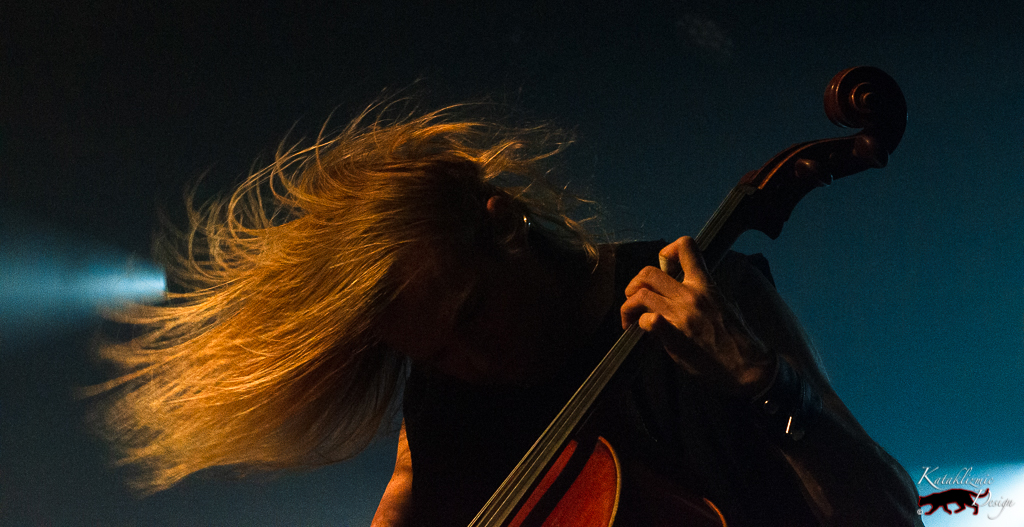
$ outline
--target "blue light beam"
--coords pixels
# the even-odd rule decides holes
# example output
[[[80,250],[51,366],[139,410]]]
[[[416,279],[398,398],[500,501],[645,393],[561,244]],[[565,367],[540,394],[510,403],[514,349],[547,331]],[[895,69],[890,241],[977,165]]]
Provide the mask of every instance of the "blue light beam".
[[[167,288],[163,268],[114,247],[83,236],[77,236],[5,213],[0,213],[0,353],[11,353],[27,347],[52,341],[56,337],[97,323],[99,309],[127,302],[153,302],[162,298]]]

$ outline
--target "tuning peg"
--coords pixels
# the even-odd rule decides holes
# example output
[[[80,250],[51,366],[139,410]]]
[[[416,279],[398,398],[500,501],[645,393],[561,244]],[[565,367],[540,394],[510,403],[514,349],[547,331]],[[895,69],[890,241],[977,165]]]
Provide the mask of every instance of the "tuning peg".
[[[793,169],[796,177],[802,180],[813,179],[818,187],[830,185],[833,179],[831,174],[826,167],[822,163],[809,159],[801,158],[794,161]]]
[[[856,158],[864,161],[874,168],[881,168],[886,166],[889,155],[885,148],[872,135],[857,135],[854,142],[853,155]]]

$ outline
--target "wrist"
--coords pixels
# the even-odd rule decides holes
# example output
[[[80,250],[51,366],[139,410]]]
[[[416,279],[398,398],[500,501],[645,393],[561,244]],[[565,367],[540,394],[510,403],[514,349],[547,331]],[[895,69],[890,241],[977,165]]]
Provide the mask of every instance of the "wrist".
[[[792,444],[803,439],[822,410],[822,402],[820,396],[788,361],[778,355],[776,362],[776,366],[770,382],[751,400],[751,408],[759,425],[769,437],[781,444]]]

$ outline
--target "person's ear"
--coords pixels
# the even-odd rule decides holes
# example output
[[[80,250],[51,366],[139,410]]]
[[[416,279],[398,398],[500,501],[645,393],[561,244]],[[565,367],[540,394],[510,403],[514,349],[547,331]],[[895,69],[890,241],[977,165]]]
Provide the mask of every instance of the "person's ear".
[[[509,197],[502,195],[496,195],[489,198],[486,205],[487,212],[496,237],[515,251],[525,249],[528,245],[527,241],[529,222],[525,214],[518,210]]]

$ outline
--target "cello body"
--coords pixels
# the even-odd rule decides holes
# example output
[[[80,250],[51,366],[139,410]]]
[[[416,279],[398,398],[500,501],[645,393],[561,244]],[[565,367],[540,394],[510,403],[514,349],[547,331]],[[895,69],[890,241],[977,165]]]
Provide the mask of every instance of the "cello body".
[[[720,511],[707,499],[682,490],[666,479],[647,470],[643,465],[621,460],[612,445],[601,436],[582,445],[576,440],[570,441],[510,522],[508,527],[610,527],[614,525],[643,525],[653,527],[667,527],[680,525],[680,518],[686,518],[685,525],[692,527],[726,527],[726,522]]]

